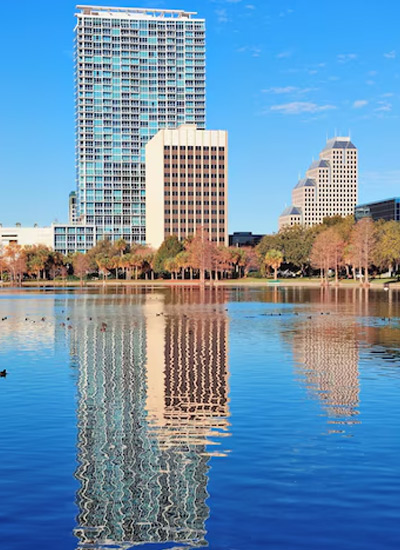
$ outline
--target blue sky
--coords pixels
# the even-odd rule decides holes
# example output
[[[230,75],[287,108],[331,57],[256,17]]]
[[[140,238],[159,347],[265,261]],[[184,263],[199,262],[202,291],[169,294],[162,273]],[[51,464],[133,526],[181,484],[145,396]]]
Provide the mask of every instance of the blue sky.
[[[179,8],[195,11],[207,19],[207,117],[209,129],[228,129],[230,138],[229,231],[249,230],[258,233],[276,231],[278,215],[291,200],[291,189],[323,147],[327,136],[350,134],[359,151],[359,202],[400,195],[400,50],[399,37],[400,3],[396,0],[363,0],[324,2],[317,0],[225,0],[99,1],[96,5]],[[2,31],[0,35],[2,82],[0,89],[0,223],[11,226],[15,223],[48,225],[54,220],[67,221],[68,193],[74,189],[74,123],[72,50],[75,3],[68,0],[20,0],[2,5]]]

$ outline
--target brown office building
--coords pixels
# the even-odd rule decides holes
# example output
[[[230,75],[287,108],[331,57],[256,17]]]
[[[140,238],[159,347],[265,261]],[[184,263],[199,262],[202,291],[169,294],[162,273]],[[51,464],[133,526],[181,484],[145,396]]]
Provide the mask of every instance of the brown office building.
[[[163,129],[146,145],[146,242],[157,249],[168,235],[175,235],[181,240],[194,235],[200,227],[204,227],[213,242],[228,245],[227,215],[228,163],[227,131],[197,130],[196,125],[183,125],[176,129]]]

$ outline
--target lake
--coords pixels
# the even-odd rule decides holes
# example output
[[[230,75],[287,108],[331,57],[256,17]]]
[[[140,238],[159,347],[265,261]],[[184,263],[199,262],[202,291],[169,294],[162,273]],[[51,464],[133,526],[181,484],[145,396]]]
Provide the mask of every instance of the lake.
[[[1,440],[0,513],[0,547],[7,550],[160,549],[187,549],[207,547],[213,550],[283,549],[288,550],[387,550],[400,548],[400,292],[358,289],[280,288],[150,289],[123,287],[117,289],[0,291],[0,370],[7,369],[7,376],[0,379]]]

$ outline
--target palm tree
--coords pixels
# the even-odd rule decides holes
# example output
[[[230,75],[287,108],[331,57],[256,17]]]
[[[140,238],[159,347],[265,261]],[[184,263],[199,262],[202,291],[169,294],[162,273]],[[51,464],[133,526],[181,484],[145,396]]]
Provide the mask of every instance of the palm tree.
[[[277,272],[283,261],[283,255],[281,251],[275,249],[271,249],[266,253],[265,257],[264,262],[267,267],[271,267],[274,271],[274,280],[277,280]]]
[[[96,256],[96,260],[95,260],[99,270],[99,274],[102,274],[103,278],[103,285],[105,285],[105,278],[109,271],[109,263],[110,261],[108,257],[104,254],[99,254]]]
[[[121,238],[115,242],[114,247],[118,254],[122,257],[124,253],[127,249],[128,248],[127,244],[125,240]]]

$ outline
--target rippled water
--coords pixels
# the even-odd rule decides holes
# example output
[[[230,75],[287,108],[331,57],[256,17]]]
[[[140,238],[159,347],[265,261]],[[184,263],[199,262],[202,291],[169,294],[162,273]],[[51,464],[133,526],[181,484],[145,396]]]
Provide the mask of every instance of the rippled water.
[[[201,291],[197,289],[155,290],[122,289],[105,293],[72,291],[22,292],[0,291],[0,333],[0,370],[7,368],[8,376],[0,379],[1,438],[0,455],[0,548],[5,550],[106,548],[177,549],[207,547],[212,549],[367,550],[400,548],[400,293],[349,289],[241,289]]]

